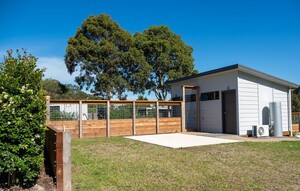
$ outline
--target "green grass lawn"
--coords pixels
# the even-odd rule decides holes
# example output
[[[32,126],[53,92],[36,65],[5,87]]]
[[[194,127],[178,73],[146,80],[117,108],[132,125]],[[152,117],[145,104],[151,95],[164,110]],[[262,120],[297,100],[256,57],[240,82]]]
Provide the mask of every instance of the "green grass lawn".
[[[300,190],[300,142],[248,142],[229,144],[196,147],[183,149],[172,149],[144,143],[118,137],[120,138],[100,138],[96,139],[72,140],[72,182],[73,190],[103,190],[107,191],[116,190],[149,190],[153,191],[162,190],[275,190]]]

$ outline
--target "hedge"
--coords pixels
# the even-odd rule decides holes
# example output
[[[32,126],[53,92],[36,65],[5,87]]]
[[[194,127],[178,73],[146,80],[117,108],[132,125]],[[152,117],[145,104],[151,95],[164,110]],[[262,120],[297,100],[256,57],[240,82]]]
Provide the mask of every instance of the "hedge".
[[[27,185],[34,181],[38,174],[42,165],[43,159],[44,140],[46,127],[45,126],[45,116],[46,110],[45,105],[45,100],[41,87],[41,83],[44,70],[36,68],[37,59],[33,56],[29,55],[24,50],[21,54],[18,50],[14,58],[12,51],[8,51],[2,63],[0,65],[0,178],[2,183],[9,185],[17,184],[22,185]]]

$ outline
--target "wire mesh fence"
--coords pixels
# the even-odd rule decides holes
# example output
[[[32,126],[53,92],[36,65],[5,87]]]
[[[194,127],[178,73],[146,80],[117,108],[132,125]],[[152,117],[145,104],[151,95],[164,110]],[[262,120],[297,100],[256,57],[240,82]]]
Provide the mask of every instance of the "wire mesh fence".
[[[181,101],[113,101],[99,100],[95,101],[84,100],[80,101],[72,100],[68,101],[57,100],[48,102],[47,109],[47,119],[46,124],[59,127],[63,127],[66,130],[71,132],[73,137],[100,137],[119,136],[143,134],[150,134],[163,133],[180,132],[184,130],[185,126],[182,115],[184,111],[183,105]]]
[[[123,104],[114,103],[110,104],[110,119],[128,119],[132,118],[133,114],[133,107],[131,103],[127,104]]]
[[[136,118],[155,118],[156,116],[156,104],[142,103],[136,103],[135,110],[136,108]]]
[[[159,108],[159,117],[162,118],[179,117],[181,116],[181,106],[179,105],[160,105]]]
[[[107,117],[107,105],[102,103],[103,104],[87,104],[87,109],[88,115],[86,116],[88,116],[87,120],[97,120],[106,119]]]
[[[299,124],[300,122],[300,112],[294,112],[292,116],[292,124]]]
[[[55,121],[72,120],[79,120],[79,105],[77,104],[52,104],[54,105],[50,105],[50,120]]]
[[[110,103],[110,119],[128,119],[133,118],[134,111],[135,109],[135,118],[156,118],[157,114],[157,110],[159,113],[159,118],[181,117],[181,102],[158,102],[158,104],[154,101],[145,102],[141,102],[135,101],[123,103],[124,102],[113,101],[115,102]],[[81,106],[81,120],[96,120],[107,119],[107,102],[93,103],[83,103],[80,107],[79,100],[78,103],[50,103],[50,121],[80,120],[80,108]]]

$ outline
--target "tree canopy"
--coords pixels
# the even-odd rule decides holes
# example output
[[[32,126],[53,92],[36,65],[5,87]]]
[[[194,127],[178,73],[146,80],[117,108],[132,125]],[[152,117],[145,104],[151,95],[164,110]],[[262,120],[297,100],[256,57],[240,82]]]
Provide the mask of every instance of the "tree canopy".
[[[167,96],[168,90],[168,86],[164,83],[168,80],[172,80],[184,77],[198,72],[194,68],[192,53],[193,51],[192,47],[185,44],[179,35],[174,34],[167,26],[153,26],[146,30],[141,33],[137,33],[134,35],[135,39],[135,45],[138,49],[143,51],[145,58],[147,62],[151,67],[150,76],[147,78],[146,87],[148,90],[154,92],[157,99],[161,100],[165,100]]]
[[[131,49],[133,38],[131,34],[123,29],[107,15],[101,14],[102,15],[88,17],[77,31],[75,37],[71,37],[68,41],[68,46],[66,51],[65,60],[69,73],[73,73],[78,66],[80,69],[80,75],[76,77],[76,81],[81,87],[86,86],[93,93],[100,96],[104,99],[111,99],[115,94],[121,99],[126,99],[125,91],[130,90],[134,90],[133,86],[129,86],[135,81],[135,74],[141,80],[147,71],[142,71],[145,65],[143,64],[144,60],[138,56],[142,53],[135,49]]]
[[[300,110],[300,87],[299,87],[293,91],[292,96],[292,111],[295,112],[299,112]]]
[[[101,13],[101,15],[88,17],[77,31],[75,36],[68,39],[68,46],[66,50],[65,62],[70,74],[79,69],[80,73],[76,80],[80,87],[85,87],[95,94],[100,96],[104,99],[110,99],[116,95],[120,99],[126,99],[126,91],[131,91],[136,94],[140,93],[144,94],[146,90],[155,93],[157,99],[165,100],[168,92],[168,88],[165,83],[167,80],[171,80],[183,77],[195,73],[192,54],[193,49],[184,43],[180,36],[175,34],[166,26],[154,26],[140,33],[133,35],[123,29],[107,15]]]
[[[148,100],[148,98],[146,96],[140,95],[137,97],[137,100]]]
[[[52,99],[76,99],[80,100],[85,99],[92,99],[97,100],[95,99],[100,99],[100,97],[89,94],[86,93],[81,90],[79,86],[70,84],[63,84],[57,80],[53,79],[44,79],[41,84],[42,88],[46,91],[48,95],[50,95]]]

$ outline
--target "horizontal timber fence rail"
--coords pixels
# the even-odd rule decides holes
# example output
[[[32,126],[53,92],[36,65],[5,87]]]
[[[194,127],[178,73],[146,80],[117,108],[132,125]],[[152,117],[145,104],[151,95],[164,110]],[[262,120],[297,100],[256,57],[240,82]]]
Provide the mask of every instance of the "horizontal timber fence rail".
[[[292,115],[292,121],[293,125],[292,123],[293,129],[293,131],[298,132],[300,132],[300,112],[293,112]]]
[[[122,136],[134,135],[153,134],[166,133],[181,132],[185,131],[184,105],[182,101],[126,101],[90,100],[49,100],[47,103],[47,125],[71,132],[73,138],[86,138],[99,137]]]
[[[47,161],[48,159],[51,169],[52,173],[54,177],[56,184],[57,191],[71,191],[71,133],[69,132],[65,132],[59,129],[52,127],[47,127],[46,135],[45,148],[45,156]]]

